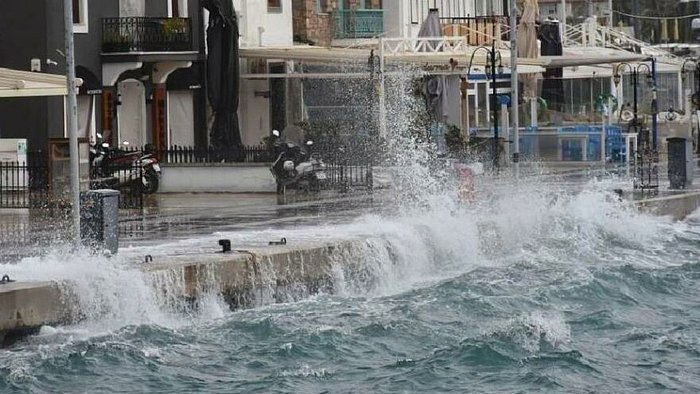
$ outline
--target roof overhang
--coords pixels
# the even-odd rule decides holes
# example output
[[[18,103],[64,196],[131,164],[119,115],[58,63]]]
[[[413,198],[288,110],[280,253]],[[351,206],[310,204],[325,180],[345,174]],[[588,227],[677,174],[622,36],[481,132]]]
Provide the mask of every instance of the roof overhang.
[[[633,62],[642,62],[649,58],[648,56],[631,54],[630,55],[608,56],[593,57],[589,56],[573,56],[569,55],[561,56],[542,56],[547,62],[546,68],[558,68],[584,66],[611,64]]]
[[[201,60],[200,54],[195,51],[167,51],[163,52],[135,52],[113,53],[102,53],[101,55],[102,61],[106,63],[131,62],[141,62],[145,63],[162,62],[187,61],[194,61]]]
[[[4,68],[0,68],[0,98],[21,97],[54,96],[65,96],[67,93],[67,84],[66,77],[62,75],[49,74],[16,70]]]
[[[278,47],[270,47],[241,48],[239,54],[241,58],[273,59],[280,60],[291,60],[314,63],[335,64],[353,62],[367,62],[371,54],[378,55],[378,50],[351,48],[331,48],[307,46]],[[409,52],[385,54],[385,62],[392,64],[408,64],[429,67],[453,65],[456,60],[456,67],[465,70],[471,59],[472,66],[484,66],[487,62],[487,57],[480,53],[474,53],[477,48],[475,47],[460,54],[433,52],[429,53]],[[519,73],[536,73],[543,72],[548,60],[543,58],[532,59],[526,58],[518,58]],[[501,54],[502,63],[507,69],[510,65],[510,58]]]

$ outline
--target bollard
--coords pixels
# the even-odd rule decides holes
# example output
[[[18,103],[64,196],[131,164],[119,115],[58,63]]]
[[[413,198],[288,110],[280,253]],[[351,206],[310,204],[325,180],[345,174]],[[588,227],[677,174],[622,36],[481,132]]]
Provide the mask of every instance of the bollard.
[[[231,241],[228,239],[220,239],[218,242],[218,243],[222,248],[222,253],[227,253],[231,252]]]
[[[118,250],[119,195],[119,191],[108,189],[101,190],[93,190],[81,193],[81,237],[84,245],[88,246],[95,251],[108,251],[112,254],[116,254]]]

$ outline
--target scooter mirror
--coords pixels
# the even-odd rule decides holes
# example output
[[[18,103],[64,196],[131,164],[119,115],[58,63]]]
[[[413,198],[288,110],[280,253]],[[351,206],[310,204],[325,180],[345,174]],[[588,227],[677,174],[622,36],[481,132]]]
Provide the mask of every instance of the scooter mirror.
[[[103,144],[102,142],[102,147],[107,148],[109,147],[109,143],[104,142]]]
[[[280,137],[280,132],[277,130],[273,130],[272,133],[275,137]]]
[[[309,146],[313,145],[315,143],[311,140],[310,140],[306,142],[306,145]]]

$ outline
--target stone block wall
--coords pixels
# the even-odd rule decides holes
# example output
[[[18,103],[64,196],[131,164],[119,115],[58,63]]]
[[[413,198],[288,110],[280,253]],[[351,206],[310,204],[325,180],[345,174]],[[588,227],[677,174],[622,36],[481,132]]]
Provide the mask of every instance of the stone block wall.
[[[335,6],[335,1],[328,1],[329,9],[324,12],[317,11],[317,0],[292,0],[293,10],[293,23],[294,41],[308,43],[319,46],[330,46],[332,37],[331,24],[331,13]]]
[[[320,4],[328,9],[317,10],[317,0],[292,0],[293,10],[293,23],[294,41],[299,42],[308,43],[319,46],[330,46],[332,38],[332,11],[338,8],[338,2],[344,0],[322,0]],[[369,0],[366,4],[369,9],[382,9],[382,0]],[[361,3],[361,0],[347,0],[346,8],[351,9],[358,9]]]

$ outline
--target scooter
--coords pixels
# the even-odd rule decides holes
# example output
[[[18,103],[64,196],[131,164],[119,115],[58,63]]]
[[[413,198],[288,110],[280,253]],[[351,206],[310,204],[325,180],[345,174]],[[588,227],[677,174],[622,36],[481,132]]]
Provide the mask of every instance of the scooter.
[[[102,136],[97,133],[97,142],[90,147],[91,164],[96,176],[102,180],[106,186],[113,187],[119,187],[128,185],[137,182],[144,194],[150,194],[154,193],[158,190],[161,173],[161,169],[159,164],[153,153],[148,150],[143,152],[139,151],[128,151],[117,148],[113,148],[106,142],[102,142]],[[128,147],[129,143],[125,140],[123,145]],[[136,171],[139,166],[141,171]]]
[[[273,130],[272,134],[276,139],[274,146],[276,159],[270,169],[276,181],[278,194],[283,194],[286,189],[294,189],[299,191],[314,192],[318,192],[324,187],[328,180],[326,169],[326,165],[318,155],[314,154],[309,155],[307,150],[295,143],[282,140],[279,130]],[[311,148],[313,141],[307,141],[306,145]]]

